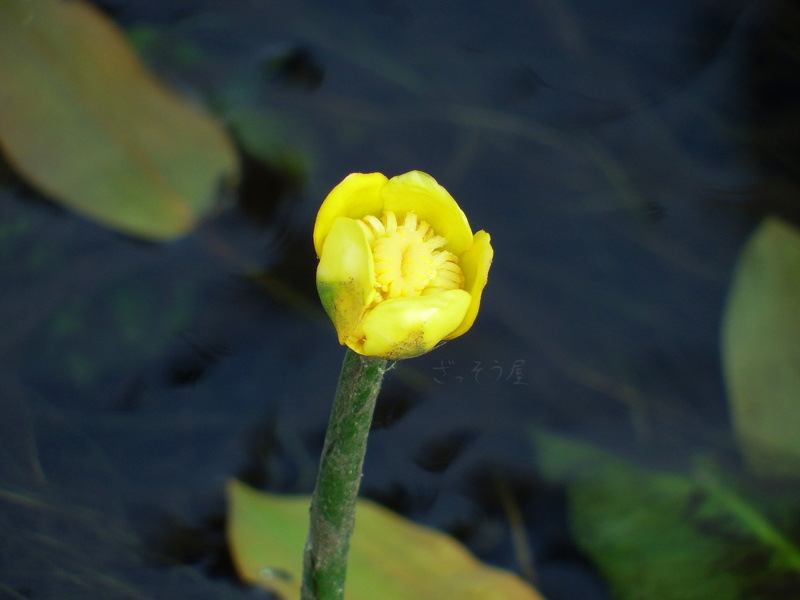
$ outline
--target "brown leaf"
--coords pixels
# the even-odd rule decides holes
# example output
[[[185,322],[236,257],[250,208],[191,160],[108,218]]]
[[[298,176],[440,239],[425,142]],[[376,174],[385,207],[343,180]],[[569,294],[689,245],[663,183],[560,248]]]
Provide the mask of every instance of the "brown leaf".
[[[62,204],[98,222],[130,234],[154,240],[170,239],[185,233],[214,206],[220,184],[236,177],[236,153],[224,130],[202,111],[169,91],[144,68],[119,30],[93,7],[83,1],[43,0],[3,0],[0,4],[0,146],[15,169],[33,185]]]

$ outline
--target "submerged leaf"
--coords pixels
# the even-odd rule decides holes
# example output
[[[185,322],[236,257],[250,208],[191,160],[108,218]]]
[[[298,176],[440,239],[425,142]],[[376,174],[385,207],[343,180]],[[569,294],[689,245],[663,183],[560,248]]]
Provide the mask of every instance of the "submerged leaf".
[[[800,231],[777,218],[766,218],[746,244],[739,258],[729,295],[724,319],[722,341],[723,361],[733,421],[743,454],[755,473],[760,476],[800,478]]]
[[[143,67],[117,28],[91,6],[83,1],[43,0],[3,0],[0,4],[0,146],[15,169],[33,185],[66,206],[101,223],[133,235],[156,240],[170,239],[186,232],[213,207],[221,184],[236,177],[236,154],[230,141],[217,122],[166,89]]]
[[[566,487],[570,525],[578,543],[600,569],[616,600],[655,598],[662,600],[747,600],[783,598],[800,588],[800,549],[773,525],[759,502],[738,491],[711,468],[704,466],[691,476],[649,470],[631,465],[618,458],[579,442],[541,433],[535,435],[541,469],[547,479]]]
[[[542,600],[536,591],[514,574],[481,564],[459,543],[447,535],[414,523],[368,500],[358,499],[356,525],[349,554],[346,596],[348,600],[440,600],[444,598],[457,598],[461,600]],[[238,572],[243,579],[267,588],[287,599],[299,598],[303,549],[308,528],[310,497],[274,495],[260,492],[232,479],[228,485],[228,540]]]

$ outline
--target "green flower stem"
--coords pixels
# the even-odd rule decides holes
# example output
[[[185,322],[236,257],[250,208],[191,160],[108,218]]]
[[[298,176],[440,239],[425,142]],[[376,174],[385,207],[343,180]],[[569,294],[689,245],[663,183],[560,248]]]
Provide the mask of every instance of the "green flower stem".
[[[353,529],[356,503],[368,435],[376,401],[387,363],[386,359],[362,356],[348,349],[345,356],[328,427],[310,511],[310,526],[304,557],[301,600],[339,600],[343,598],[350,537]]]

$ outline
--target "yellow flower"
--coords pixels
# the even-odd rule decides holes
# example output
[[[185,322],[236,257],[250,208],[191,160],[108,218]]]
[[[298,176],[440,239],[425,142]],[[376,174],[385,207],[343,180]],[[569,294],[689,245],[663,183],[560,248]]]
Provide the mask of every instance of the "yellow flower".
[[[349,175],[329,193],[319,210],[313,234],[316,252],[320,260],[317,272],[317,288],[324,307],[334,324],[341,342],[360,354],[393,360],[418,356],[428,351],[440,342],[460,336],[471,327],[476,317],[493,255],[489,234],[483,231],[473,234],[466,217],[450,194],[429,175],[417,170],[388,179],[379,173]]]

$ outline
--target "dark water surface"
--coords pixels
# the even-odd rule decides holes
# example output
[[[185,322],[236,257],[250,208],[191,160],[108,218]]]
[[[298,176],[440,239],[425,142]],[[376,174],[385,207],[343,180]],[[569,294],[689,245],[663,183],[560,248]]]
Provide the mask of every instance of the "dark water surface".
[[[786,49],[798,17],[778,2],[697,1],[407,2],[278,2],[182,0],[171,3],[111,0],[99,3],[127,32],[148,65],[180,91],[215,110],[234,132],[247,159],[243,186],[231,206],[183,240],[157,246],[133,241],[64,212],[3,170],[0,192],[0,598],[263,598],[232,580],[222,541],[223,483],[235,475],[274,491],[310,492],[342,351],[315,298],[311,230],[318,205],[329,189],[351,171],[428,171],[455,196],[476,228],[490,231],[496,255],[479,318],[470,333],[392,371],[382,392],[365,467],[364,493],[425,524],[455,533],[482,559],[519,571],[497,474],[525,516],[540,588],[550,600],[609,598],[601,577],[568,533],[562,490],[541,481],[530,435],[534,428],[575,436],[651,468],[685,469],[696,454],[711,454],[726,464],[738,464],[719,364],[719,322],[732,267],[744,238],[768,209],[797,218],[798,56]]]

